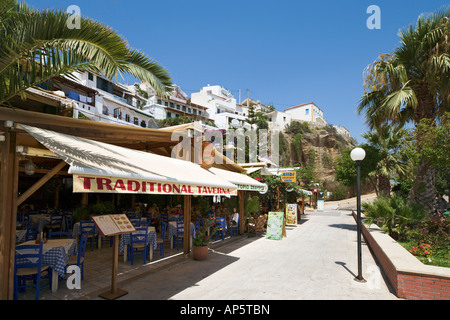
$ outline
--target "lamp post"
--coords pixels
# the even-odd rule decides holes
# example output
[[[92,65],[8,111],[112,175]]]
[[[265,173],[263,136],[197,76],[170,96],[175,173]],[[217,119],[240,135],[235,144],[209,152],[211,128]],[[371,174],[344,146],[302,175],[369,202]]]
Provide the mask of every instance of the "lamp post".
[[[355,280],[361,282],[366,282],[362,276],[362,267],[361,244],[361,197],[360,188],[361,190],[360,181],[360,165],[366,154],[362,148],[356,148],[351,151],[350,158],[355,161],[356,166],[357,180],[357,240],[358,244],[357,248],[358,262],[358,274]]]

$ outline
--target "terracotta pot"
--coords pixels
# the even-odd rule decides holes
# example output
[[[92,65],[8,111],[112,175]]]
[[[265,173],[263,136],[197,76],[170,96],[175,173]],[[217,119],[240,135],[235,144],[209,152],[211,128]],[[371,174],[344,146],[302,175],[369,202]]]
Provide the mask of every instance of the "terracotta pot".
[[[206,259],[208,252],[208,246],[206,245],[204,246],[193,246],[193,256],[194,260],[202,260]]]

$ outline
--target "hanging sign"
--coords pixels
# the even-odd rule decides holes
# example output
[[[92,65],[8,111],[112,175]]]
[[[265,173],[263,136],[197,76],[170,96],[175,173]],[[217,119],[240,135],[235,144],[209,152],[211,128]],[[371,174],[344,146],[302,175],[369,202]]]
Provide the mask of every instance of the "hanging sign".
[[[269,239],[273,239],[278,240],[282,239],[283,235],[283,227],[284,213],[282,212],[269,212],[268,217],[266,234],[266,238]]]
[[[281,178],[283,182],[291,182],[295,183],[296,181],[296,172],[294,171],[286,171],[281,174]]]
[[[286,204],[286,224],[297,224],[297,204]]]

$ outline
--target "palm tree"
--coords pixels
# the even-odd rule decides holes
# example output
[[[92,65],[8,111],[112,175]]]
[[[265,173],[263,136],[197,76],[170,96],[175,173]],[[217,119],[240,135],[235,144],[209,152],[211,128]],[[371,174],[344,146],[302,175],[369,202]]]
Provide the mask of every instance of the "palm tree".
[[[423,118],[435,120],[439,119],[445,112],[450,110],[450,88],[449,77],[450,63],[448,35],[449,37],[449,28],[450,6],[434,14],[427,16],[421,15],[418,19],[416,25],[400,31],[401,45],[391,54],[384,54],[366,69],[365,92],[356,111],[360,114],[364,112],[366,121],[371,129],[377,128],[384,124],[391,124],[393,130],[403,127],[407,122],[417,125]],[[410,198],[425,205],[430,209],[434,208],[435,197],[434,186],[434,169],[429,163],[421,162],[418,166],[415,182],[410,194]],[[421,140],[420,132],[416,139]]]
[[[366,139],[369,145],[376,150],[379,156],[379,160],[374,171],[369,174],[372,178],[376,178],[377,184],[377,189],[380,195],[390,195],[390,177],[396,174],[402,175],[408,170],[408,161],[402,158],[402,154],[400,153],[402,146],[403,138],[407,131],[403,129],[395,131],[390,130],[390,127],[386,125],[382,125],[379,129],[369,132],[363,133],[362,137]]]
[[[71,73],[75,71],[89,71],[99,73],[115,81],[119,75],[128,74],[148,83],[154,88],[159,95],[165,95],[171,85],[170,75],[163,67],[140,51],[129,47],[126,40],[109,27],[85,17],[80,17],[80,28],[69,28],[68,23],[70,15],[64,12],[49,10],[36,10],[17,0],[1,0],[0,7],[0,104],[8,104],[8,100],[17,95],[24,97],[26,89],[56,76],[61,76],[71,78]]]

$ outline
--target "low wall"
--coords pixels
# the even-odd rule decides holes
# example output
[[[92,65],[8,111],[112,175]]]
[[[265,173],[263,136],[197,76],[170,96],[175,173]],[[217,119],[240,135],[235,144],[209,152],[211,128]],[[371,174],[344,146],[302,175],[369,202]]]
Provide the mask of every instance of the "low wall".
[[[450,268],[441,267],[426,265],[421,262],[387,234],[374,224],[367,228],[363,223],[362,228],[362,233],[366,242],[375,256],[377,260],[394,290],[397,297],[407,299],[434,300],[450,300]],[[353,216],[356,222],[356,214],[352,212]]]

